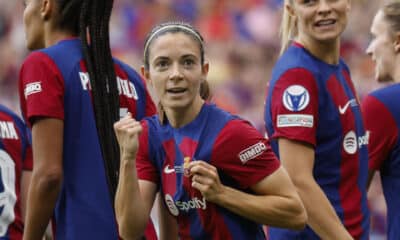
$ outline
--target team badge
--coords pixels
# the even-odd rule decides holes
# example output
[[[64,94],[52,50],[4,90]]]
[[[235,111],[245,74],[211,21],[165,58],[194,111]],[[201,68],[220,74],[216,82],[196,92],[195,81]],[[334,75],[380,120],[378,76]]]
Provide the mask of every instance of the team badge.
[[[310,100],[310,96],[308,91],[303,86],[299,85],[291,85],[284,91],[283,98],[283,103],[286,109],[296,112],[305,109],[308,105]]]

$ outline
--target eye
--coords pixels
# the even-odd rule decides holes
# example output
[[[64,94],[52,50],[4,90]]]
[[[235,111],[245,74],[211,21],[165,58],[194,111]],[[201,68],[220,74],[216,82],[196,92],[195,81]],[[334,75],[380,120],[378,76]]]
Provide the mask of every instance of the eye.
[[[317,0],[304,0],[301,2],[305,5],[311,5],[317,2],[315,1]]]
[[[155,65],[155,67],[158,69],[162,69],[160,70],[167,68],[169,65],[169,61],[166,59],[161,59],[157,61]]]
[[[190,58],[186,58],[183,60],[183,64],[185,68],[189,68],[193,66],[193,64],[194,66],[196,62],[192,59]]]

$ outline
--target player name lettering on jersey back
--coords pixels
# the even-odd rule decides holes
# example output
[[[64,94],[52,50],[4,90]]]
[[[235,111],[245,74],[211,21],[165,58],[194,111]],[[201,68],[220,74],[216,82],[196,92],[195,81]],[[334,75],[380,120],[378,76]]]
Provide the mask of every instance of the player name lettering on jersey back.
[[[137,92],[133,83],[126,79],[123,79],[117,76],[117,87],[120,95],[124,95],[128,98],[132,98],[136,100],[138,100],[138,96]],[[91,89],[89,74],[86,72],[79,72],[81,82],[83,90],[87,91]]]
[[[17,140],[18,138],[18,136],[13,122],[7,121],[0,121],[0,138],[5,139],[12,139]]]
[[[266,145],[262,142],[259,142],[251,146],[240,152],[238,156],[242,163],[244,164],[248,161],[255,158],[263,153],[266,149]]]

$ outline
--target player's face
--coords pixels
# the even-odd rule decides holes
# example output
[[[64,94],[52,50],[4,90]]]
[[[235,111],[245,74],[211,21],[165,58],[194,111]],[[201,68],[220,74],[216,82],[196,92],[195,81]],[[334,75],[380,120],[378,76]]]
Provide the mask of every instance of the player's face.
[[[39,49],[44,47],[43,32],[43,22],[40,15],[40,9],[41,3],[40,5],[41,0],[24,0],[25,10],[24,8],[23,18],[25,34],[27,48],[31,50]]]
[[[372,59],[375,63],[375,76],[378,81],[382,82],[389,81],[393,81],[394,72],[396,68],[396,60],[395,39],[393,34],[388,23],[384,18],[384,13],[381,11],[379,11],[374,18],[371,28],[372,39],[366,51],[368,55],[370,55]]]
[[[342,32],[343,32],[347,24],[347,15],[350,9],[350,0],[293,0],[293,4],[287,6],[296,19],[299,37],[302,38],[312,39],[318,41],[328,41],[337,40]]]
[[[156,38],[151,44],[149,50],[149,70],[145,76],[153,86],[159,99],[164,109],[168,108],[177,111],[184,110],[202,102],[200,95],[200,85],[206,78],[208,71],[208,64],[201,65],[200,44],[190,36],[181,32],[177,33],[167,33]]]

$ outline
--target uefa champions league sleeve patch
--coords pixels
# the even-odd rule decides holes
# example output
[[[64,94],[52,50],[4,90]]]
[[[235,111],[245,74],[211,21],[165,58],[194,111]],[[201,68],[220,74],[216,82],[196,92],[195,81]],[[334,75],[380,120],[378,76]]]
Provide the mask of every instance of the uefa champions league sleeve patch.
[[[283,94],[282,100],[285,107],[287,109],[290,111],[296,112],[301,111],[307,107],[310,101],[310,97],[309,93],[306,88],[300,85],[292,85],[287,88],[286,89]]]

